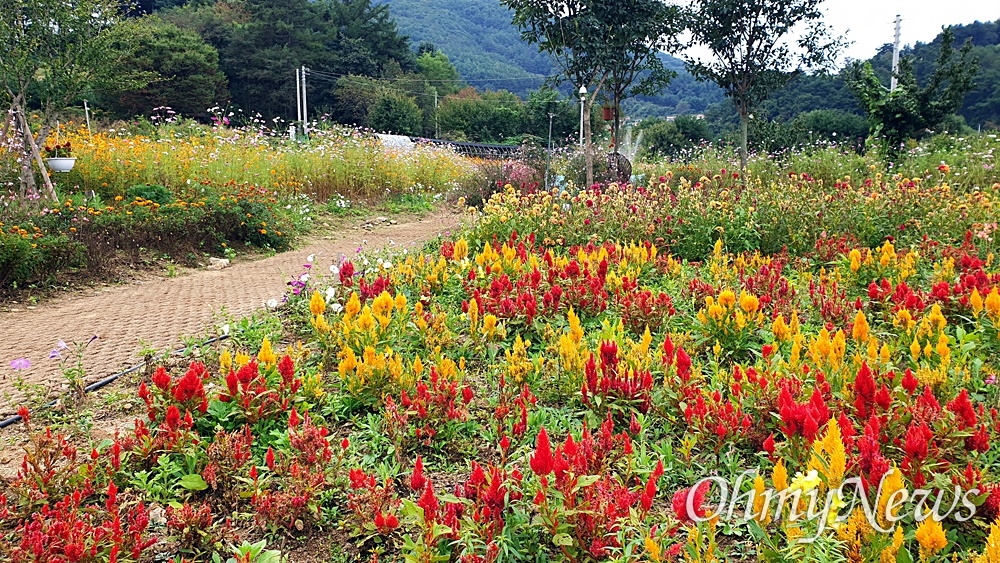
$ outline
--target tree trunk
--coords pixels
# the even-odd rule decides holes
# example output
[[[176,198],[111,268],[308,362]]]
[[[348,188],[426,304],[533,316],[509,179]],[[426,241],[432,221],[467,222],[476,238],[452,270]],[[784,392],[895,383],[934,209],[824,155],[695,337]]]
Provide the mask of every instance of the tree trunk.
[[[739,150],[741,166],[741,175],[745,180],[747,167],[748,135],[748,115],[740,111],[740,150]]]

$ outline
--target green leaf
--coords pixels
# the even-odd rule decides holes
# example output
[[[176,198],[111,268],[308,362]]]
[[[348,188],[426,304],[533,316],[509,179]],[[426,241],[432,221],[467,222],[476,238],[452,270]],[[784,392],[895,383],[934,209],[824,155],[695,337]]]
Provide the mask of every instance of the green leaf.
[[[201,491],[207,489],[208,485],[202,477],[201,475],[194,473],[192,474],[187,474],[181,478],[179,483],[184,489],[195,491]]]
[[[559,533],[553,536],[553,544],[557,546],[561,546],[565,547],[572,546],[574,542],[572,537],[566,533]]]
[[[577,483],[577,488],[584,488],[594,484],[600,479],[600,475],[586,475],[578,478]]]

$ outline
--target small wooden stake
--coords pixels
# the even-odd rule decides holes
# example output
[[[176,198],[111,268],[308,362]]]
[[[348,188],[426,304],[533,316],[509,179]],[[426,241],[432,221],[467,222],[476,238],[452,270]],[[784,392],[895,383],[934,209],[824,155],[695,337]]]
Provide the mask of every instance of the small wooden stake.
[[[58,197],[55,191],[39,149],[31,132],[23,111],[17,106],[15,106],[16,113],[20,116],[20,120],[23,128],[23,132],[30,144],[31,150],[40,169],[46,187],[52,200],[57,204],[59,203]]]

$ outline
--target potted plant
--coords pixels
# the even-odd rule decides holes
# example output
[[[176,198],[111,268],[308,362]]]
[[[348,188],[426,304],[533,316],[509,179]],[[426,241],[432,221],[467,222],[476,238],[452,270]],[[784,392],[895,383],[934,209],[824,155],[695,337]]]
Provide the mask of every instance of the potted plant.
[[[76,158],[72,156],[72,148],[70,142],[68,141],[61,144],[57,142],[54,146],[45,146],[43,150],[45,154],[47,166],[54,172],[69,172],[74,166]]]

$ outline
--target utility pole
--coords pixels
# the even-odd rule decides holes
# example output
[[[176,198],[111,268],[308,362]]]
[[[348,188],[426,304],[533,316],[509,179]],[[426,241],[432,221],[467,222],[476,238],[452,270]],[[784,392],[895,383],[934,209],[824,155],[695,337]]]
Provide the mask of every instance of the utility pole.
[[[900,44],[901,16],[897,14],[895,22],[895,30],[893,51],[892,64],[892,72],[890,86],[890,92],[895,90],[898,82],[897,78],[899,62]]]
[[[307,68],[303,65],[301,69],[302,91],[302,128],[303,136],[308,137],[308,113],[306,80]]]
[[[548,112],[549,120],[548,143],[545,177],[545,189],[549,190],[549,174],[551,157],[552,143],[552,137],[553,119],[556,113]]]
[[[434,87],[434,108],[435,130],[435,138],[438,139],[440,138],[439,124],[438,119],[438,92],[436,87]]]
[[[302,118],[302,110],[301,87],[300,69],[297,66],[295,69],[295,86],[297,107],[296,122],[301,122]]]

